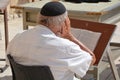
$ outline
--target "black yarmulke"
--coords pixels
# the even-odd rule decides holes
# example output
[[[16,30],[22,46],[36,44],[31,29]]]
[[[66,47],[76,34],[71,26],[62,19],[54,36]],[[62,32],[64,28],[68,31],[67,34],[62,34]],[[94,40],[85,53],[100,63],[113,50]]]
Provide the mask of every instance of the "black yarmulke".
[[[42,14],[40,15],[49,16],[57,16],[62,14],[66,12],[66,9],[62,3],[55,1],[53,2],[49,2],[45,4],[42,8],[40,13]]]

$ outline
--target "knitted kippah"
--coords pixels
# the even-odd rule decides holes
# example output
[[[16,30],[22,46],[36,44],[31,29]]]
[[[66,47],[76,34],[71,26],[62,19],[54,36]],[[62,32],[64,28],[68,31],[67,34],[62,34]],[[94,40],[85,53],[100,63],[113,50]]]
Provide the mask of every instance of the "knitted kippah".
[[[40,12],[42,14],[40,15],[47,16],[57,16],[62,14],[66,12],[66,9],[62,3],[55,1],[53,2],[49,2],[45,4],[42,8]]]

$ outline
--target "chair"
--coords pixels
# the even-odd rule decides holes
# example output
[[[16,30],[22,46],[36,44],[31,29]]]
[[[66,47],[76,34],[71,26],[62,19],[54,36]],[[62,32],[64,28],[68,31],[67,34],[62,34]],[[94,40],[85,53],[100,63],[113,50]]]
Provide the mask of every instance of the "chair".
[[[20,7],[19,6],[19,5],[27,3],[34,2],[34,0],[11,0],[10,3],[10,9],[14,11],[12,11],[13,13],[13,20],[15,18],[14,13],[16,13],[18,17],[22,17],[21,16],[22,11],[20,11],[24,8]]]
[[[16,62],[15,61],[11,55],[9,53],[7,56],[10,63],[11,68],[13,77],[13,80],[54,80],[54,79],[49,67],[47,66],[34,66],[36,65],[32,66],[28,66],[20,64]]]
[[[8,30],[8,25],[7,12],[7,5],[9,4],[9,0],[0,0],[0,15],[3,15],[4,17],[4,26],[5,40],[5,51],[7,49],[7,45],[9,41]],[[4,69],[5,71],[8,66],[6,65],[2,68],[0,68],[0,72],[4,72]],[[5,61],[5,59],[1,59],[0,57],[0,61]]]
[[[17,6],[21,3],[18,2],[17,4],[12,4],[11,3],[10,8],[18,9],[22,9],[24,8]],[[35,2],[35,0],[30,0],[32,1],[28,0],[28,2]],[[23,5],[24,2],[21,1]],[[12,3],[12,0],[11,1]],[[18,3],[19,3],[19,4],[18,5]]]
[[[109,45],[111,37],[112,37],[112,33],[113,34],[116,27],[116,25],[108,24],[101,23],[88,21],[75,19],[70,19],[71,21],[72,30],[71,31],[75,37],[79,40],[94,52],[95,55],[97,60],[96,61],[94,65],[92,66],[91,67],[87,73],[88,74],[92,74],[94,75],[94,79],[92,80],[99,80],[100,78],[99,76],[102,71],[108,66],[108,63],[104,62],[107,60],[110,64],[110,67],[112,70],[115,80],[120,80],[117,70],[117,69],[114,63],[113,59],[111,59],[112,54],[109,47],[110,47]],[[84,80],[85,80],[85,78],[81,79]]]
[[[5,48],[7,48],[8,40],[9,42],[8,37],[8,28],[7,15],[7,5],[9,4],[9,0],[0,0],[0,14],[4,16],[4,24],[5,28],[4,26],[5,34]]]

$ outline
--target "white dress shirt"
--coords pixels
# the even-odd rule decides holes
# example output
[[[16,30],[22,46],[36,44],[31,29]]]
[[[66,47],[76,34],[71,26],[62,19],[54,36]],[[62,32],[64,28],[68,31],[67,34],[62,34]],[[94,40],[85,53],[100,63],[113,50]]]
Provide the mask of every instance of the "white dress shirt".
[[[89,68],[90,64],[92,60],[92,58],[90,54],[80,49],[80,47],[76,44],[72,42],[69,40],[58,37],[49,29],[46,27],[42,25],[39,25],[32,29],[30,29],[22,33],[16,35],[11,41],[8,46],[7,53],[7,54],[11,54],[18,63],[26,65],[48,65],[50,68],[55,80],[73,80],[74,74],[75,73],[81,77],[83,77],[86,73],[86,72]]]

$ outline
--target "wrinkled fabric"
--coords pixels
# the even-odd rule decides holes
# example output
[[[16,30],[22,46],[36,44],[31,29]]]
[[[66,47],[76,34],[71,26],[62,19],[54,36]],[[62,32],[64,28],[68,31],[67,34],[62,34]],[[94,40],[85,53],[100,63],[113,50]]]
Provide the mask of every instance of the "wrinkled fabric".
[[[84,51],[76,44],[66,39],[65,39],[58,37],[51,31],[46,27],[41,25],[39,25],[32,29],[30,29],[22,33],[16,35],[8,45],[7,54],[11,54],[14,57],[15,61],[21,64],[28,65],[48,65],[50,68],[53,75],[55,79],[56,80],[73,80],[74,76],[74,73],[81,77],[83,77],[86,73],[90,65],[92,58],[90,54]]]

